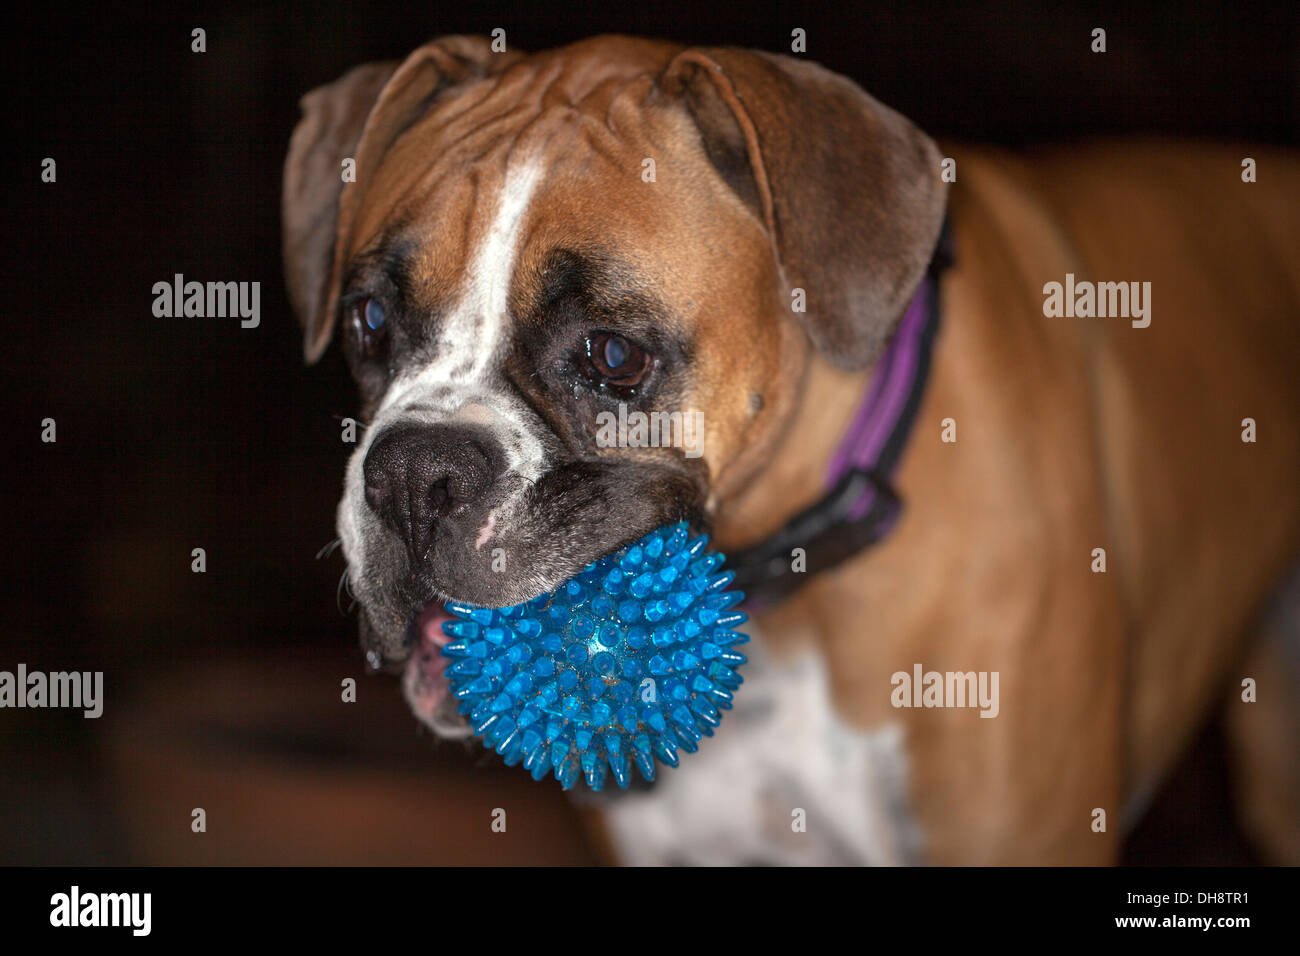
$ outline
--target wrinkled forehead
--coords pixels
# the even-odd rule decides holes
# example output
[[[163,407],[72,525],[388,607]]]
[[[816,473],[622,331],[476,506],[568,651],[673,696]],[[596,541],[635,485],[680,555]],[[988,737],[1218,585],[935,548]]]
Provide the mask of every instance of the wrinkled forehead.
[[[435,105],[401,134],[373,173],[349,241],[349,261],[397,266],[424,306],[449,305],[474,292],[482,297],[482,309],[514,311],[575,271],[596,272],[612,287],[620,281],[645,295],[668,296],[668,290],[706,287],[710,258],[736,244],[736,219],[757,239],[757,225],[712,170],[684,112],[648,106],[652,76],[614,77],[575,100],[536,83],[524,91],[514,71],[469,85],[453,99]],[[571,267],[557,273],[556,262]]]

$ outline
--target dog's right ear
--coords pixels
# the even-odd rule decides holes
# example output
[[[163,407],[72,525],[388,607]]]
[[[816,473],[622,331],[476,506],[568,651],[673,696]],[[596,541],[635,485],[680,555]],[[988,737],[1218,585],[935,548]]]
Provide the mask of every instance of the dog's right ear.
[[[308,92],[299,102],[303,114],[291,138],[283,176],[282,210],[283,252],[288,293],[305,335],[304,352],[307,363],[316,361],[328,343],[328,331],[322,339],[320,326],[326,322],[323,312],[328,293],[328,273],[332,270],[340,196],[343,190],[342,161],[354,156],[365,122],[382,89],[398,68],[398,61],[361,65],[333,82]]]
[[[328,346],[335,323],[343,252],[354,213],[375,168],[398,135],[425,111],[447,86],[496,72],[523,56],[519,51],[493,52],[486,37],[447,36],[420,47],[401,63],[394,61],[364,65],[305,95],[300,103],[303,114],[291,138],[283,176],[282,213],[283,247],[288,295],[304,331],[304,358],[309,364],[318,360]],[[343,159],[354,159],[356,182],[343,182]]]

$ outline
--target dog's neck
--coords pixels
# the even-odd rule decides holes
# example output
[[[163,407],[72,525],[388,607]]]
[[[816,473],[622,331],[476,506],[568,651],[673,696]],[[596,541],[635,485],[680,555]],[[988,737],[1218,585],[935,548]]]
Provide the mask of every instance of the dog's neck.
[[[846,372],[834,368],[815,351],[809,350],[803,377],[803,388],[782,437],[772,449],[768,466],[745,489],[721,506],[712,527],[716,543],[725,553],[751,547],[778,531],[794,516],[825,495],[825,476],[844,436],[852,422],[872,378],[874,367],[862,371]]]
[[[736,585],[750,595],[752,607],[778,603],[802,588],[812,574],[832,569],[890,534],[902,507],[892,487],[893,474],[907,442],[928,378],[931,350],[940,322],[939,281],[952,256],[951,236],[946,225],[926,273],[882,353],[865,376],[839,376],[824,362],[810,355],[805,371],[806,384],[783,441],[776,449],[776,463],[756,485],[767,492],[728,515],[731,523],[722,527],[719,544],[729,535],[750,530],[754,538],[740,540],[742,551],[733,550],[729,564],[734,569]],[[801,463],[784,470],[780,463],[792,460]],[[821,466],[820,477],[810,469]]]

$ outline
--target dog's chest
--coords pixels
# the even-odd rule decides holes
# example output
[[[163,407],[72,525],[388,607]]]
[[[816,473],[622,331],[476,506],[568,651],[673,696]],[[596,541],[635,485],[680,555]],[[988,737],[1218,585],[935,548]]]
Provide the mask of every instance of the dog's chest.
[[[604,807],[606,821],[621,862],[634,865],[694,864],[889,865],[913,862],[919,837],[905,806],[905,757],[901,726],[889,725],[867,733],[846,726],[832,711],[824,660],[812,649],[785,660],[766,654],[759,635],[745,648],[752,662],[743,669],[745,681],[714,737],[703,741],[697,754],[684,754],[681,769],[663,769],[651,792],[618,795]]]

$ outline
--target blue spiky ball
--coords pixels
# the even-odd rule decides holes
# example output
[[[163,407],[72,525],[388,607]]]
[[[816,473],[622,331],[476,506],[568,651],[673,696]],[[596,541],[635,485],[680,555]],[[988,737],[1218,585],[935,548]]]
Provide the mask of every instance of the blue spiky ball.
[[[679,763],[678,749],[693,753],[704,736],[711,736],[742,680],[736,670],[747,659],[733,648],[749,639],[734,629],[748,618],[733,608],[745,598],[742,592],[727,589],[735,573],[719,571],[725,556],[707,549],[708,536],[691,537],[684,522],[662,528],[591,564],[555,591],[519,605],[490,609],[452,602],[445,606],[457,619],[442,624],[450,639],[441,652],[454,661],[445,669],[451,689],[484,745],[501,754],[510,766],[521,762],[538,781],[551,772],[567,790],[581,777],[593,791],[602,789],[610,772],[619,787],[627,788],[633,764],[647,781],[655,779],[655,759],[674,768]]]

